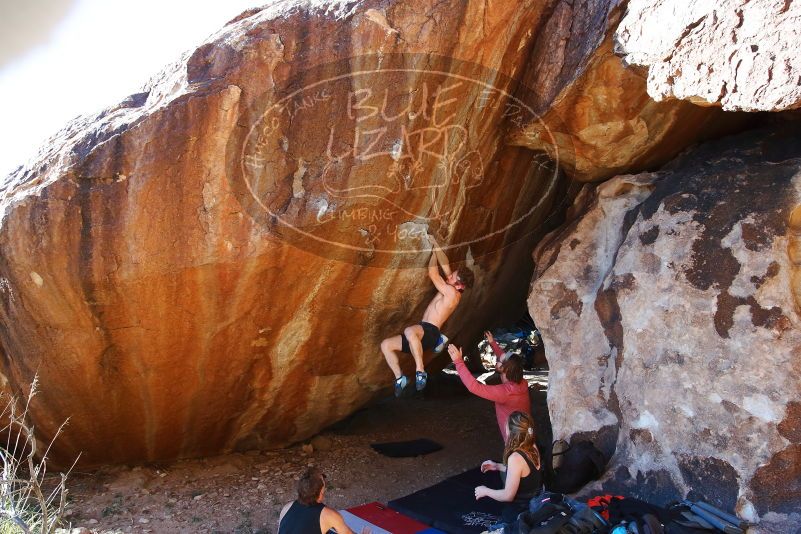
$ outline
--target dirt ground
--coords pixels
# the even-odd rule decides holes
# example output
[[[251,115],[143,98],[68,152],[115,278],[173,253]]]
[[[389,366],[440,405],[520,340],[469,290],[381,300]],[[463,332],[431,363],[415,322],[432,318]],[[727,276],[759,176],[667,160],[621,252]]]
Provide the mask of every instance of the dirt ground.
[[[380,401],[314,438],[312,447],[304,443],[285,450],[263,452],[253,451],[210,458],[183,461],[163,466],[111,467],[91,473],[74,473],[68,485],[71,497],[67,518],[72,528],[84,527],[98,533],[140,532],[165,533],[275,533],[281,506],[294,498],[297,477],[309,464],[321,467],[328,477],[326,504],[339,509],[374,501],[386,502],[431,485],[447,477],[478,465],[485,459],[500,459],[502,443],[491,403],[469,395],[453,376],[440,375],[429,387],[425,398]],[[370,443],[405,440],[430,437],[444,446],[442,451],[416,458],[393,459],[378,454],[369,447]],[[544,411],[544,392],[536,394],[533,386],[534,410]]]

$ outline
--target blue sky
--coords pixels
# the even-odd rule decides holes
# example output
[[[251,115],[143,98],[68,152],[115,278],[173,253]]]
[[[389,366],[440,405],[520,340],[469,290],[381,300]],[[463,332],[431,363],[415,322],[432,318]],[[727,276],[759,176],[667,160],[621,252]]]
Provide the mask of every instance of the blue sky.
[[[72,118],[80,114],[96,111],[115,103],[135,91],[163,66],[177,58],[186,50],[193,48],[228,21],[246,9],[264,4],[267,0],[69,0],[0,0],[0,134],[0,178],[31,157],[43,141]]]

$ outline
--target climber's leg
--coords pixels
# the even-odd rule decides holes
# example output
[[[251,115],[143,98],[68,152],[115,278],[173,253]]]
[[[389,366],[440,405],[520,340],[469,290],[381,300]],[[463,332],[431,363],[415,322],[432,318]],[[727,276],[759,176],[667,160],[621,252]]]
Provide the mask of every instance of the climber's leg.
[[[424,335],[424,331],[422,326],[420,324],[406,327],[402,336],[406,338],[411,353],[415,362],[417,372],[424,372],[423,351],[422,340]]]
[[[397,335],[384,339],[381,343],[381,350],[386,360],[396,379],[398,379],[403,375],[399,364],[398,352],[402,350],[402,335]]]

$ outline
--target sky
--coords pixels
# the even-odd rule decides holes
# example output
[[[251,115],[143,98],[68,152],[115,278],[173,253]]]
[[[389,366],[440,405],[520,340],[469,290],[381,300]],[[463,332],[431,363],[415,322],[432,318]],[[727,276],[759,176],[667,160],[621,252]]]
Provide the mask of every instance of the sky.
[[[4,176],[34,155],[41,143],[77,115],[98,111],[115,103],[138,90],[150,77],[185,51],[194,48],[228,21],[246,9],[268,3],[262,0],[0,0],[0,177]]]

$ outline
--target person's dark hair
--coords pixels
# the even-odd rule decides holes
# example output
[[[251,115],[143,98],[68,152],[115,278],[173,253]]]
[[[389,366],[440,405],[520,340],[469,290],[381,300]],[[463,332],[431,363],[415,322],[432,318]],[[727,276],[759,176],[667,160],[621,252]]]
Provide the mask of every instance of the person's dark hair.
[[[474,274],[469,268],[462,266],[457,269],[457,275],[460,281],[464,284],[466,288],[472,288],[475,280]]]
[[[508,380],[515,383],[519,383],[524,379],[522,358],[517,354],[510,354],[507,358],[501,365],[501,371]]]
[[[303,504],[309,506],[316,504],[321,491],[324,485],[324,475],[317,467],[309,467],[300,478],[298,482],[298,501]]]

